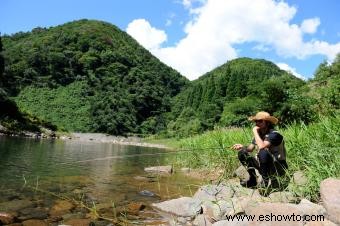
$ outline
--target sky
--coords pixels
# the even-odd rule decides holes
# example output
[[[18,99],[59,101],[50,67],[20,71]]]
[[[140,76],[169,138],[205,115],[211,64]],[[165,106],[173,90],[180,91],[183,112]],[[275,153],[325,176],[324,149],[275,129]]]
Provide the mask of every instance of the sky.
[[[9,0],[0,0],[0,31],[2,35],[30,31],[36,27],[49,27],[80,19],[94,19],[108,22],[117,26],[128,33],[160,60],[178,71],[192,81],[197,78],[230,60],[240,57],[246,57],[269,60],[300,78],[307,79],[312,78],[318,66],[325,61],[331,63],[340,51],[340,0],[173,0]]]

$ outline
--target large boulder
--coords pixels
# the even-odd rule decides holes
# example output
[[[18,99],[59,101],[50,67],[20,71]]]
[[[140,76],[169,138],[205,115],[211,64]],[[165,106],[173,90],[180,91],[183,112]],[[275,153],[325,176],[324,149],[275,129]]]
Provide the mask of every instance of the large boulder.
[[[340,224],[340,180],[338,179],[333,178],[329,178],[324,180],[323,180],[320,185],[320,190],[321,198],[323,205],[327,211],[328,215],[328,218],[332,221],[338,224]]]
[[[182,198],[174,199],[158,203],[153,203],[152,206],[153,207],[160,211],[162,211],[169,214],[174,215],[177,217],[188,217],[193,218],[197,215],[202,212],[201,202],[200,200],[189,197],[180,197]]]
[[[245,210],[245,212],[248,216],[253,216],[254,218],[250,225],[273,226],[284,226],[288,225],[295,226],[302,226],[303,224],[302,218],[304,214],[301,210],[298,205],[293,204],[273,203],[259,203],[256,205],[248,205]]]

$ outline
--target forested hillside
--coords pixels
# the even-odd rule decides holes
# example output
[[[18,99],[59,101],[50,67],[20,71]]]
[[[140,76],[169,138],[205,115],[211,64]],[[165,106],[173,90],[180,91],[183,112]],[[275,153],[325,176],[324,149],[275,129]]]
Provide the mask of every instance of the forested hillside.
[[[4,88],[17,103],[21,110],[53,123],[59,127],[72,131],[83,131],[104,132],[112,134],[141,133],[153,133],[165,128],[165,120],[162,113],[170,111],[170,99],[181,91],[188,81],[177,72],[159,61],[127,34],[113,25],[104,22],[89,20],[81,20],[50,28],[38,28],[26,33],[21,32],[10,36],[3,36],[5,70],[1,80]]]
[[[40,122],[44,121],[57,125],[59,130],[90,132],[102,132],[116,135],[137,134],[152,134],[159,133],[166,136],[190,136],[217,127],[243,126],[249,124],[247,117],[261,110],[267,111],[279,118],[282,126],[296,122],[310,123],[316,121],[319,115],[333,115],[339,113],[340,73],[340,54],[331,65],[323,63],[318,67],[312,80],[304,81],[279,68],[271,62],[259,59],[241,58],[230,61],[194,81],[190,82],[174,70],[159,61],[127,34],[113,25],[104,22],[89,20],[79,20],[55,27],[48,28],[38,28],[26,33],[20,32],[10,36],[2,36],[2,42],[0,60],[0,113],[1,119],[14,117],[21,120],[23,115]]]
[[[166,134],[170,136],[189,136],[217,126],[225,127],[236,126],[243,126],[249,124],[247,117],[261,110],[267,111],[280,119],[281,125],[285,125],[296,122],[303,122],[307,124],[316,120],[318,115],[328,115],[339,111],[339,79],[340,75],[339,70],[339,56],[332,65],[321,64],[317,71],[315,79],[307,82],[297,78],[285,71],[281,70],[273,63],[263,60],[245,58],[241,58],[230,61],[192,82],[189,87],[173,99],[173,106],[171,114],[172,119],[168,125]]]

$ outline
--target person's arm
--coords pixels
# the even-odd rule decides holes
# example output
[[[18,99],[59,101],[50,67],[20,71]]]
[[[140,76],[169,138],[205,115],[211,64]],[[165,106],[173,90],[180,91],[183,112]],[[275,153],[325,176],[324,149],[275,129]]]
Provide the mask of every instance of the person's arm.
[[[248,152],[252,152],[254,150],[255,146],[254,144],[250,144],[247,146],[245,146],[241,144],[234,144],[232,147],[233,150],[235,150],[239,151],[243,149],[244,149]]]
[[[266,148],[270,146],[272,144],[267,140],[262,140],[262,139],[259,134],[259,129],[261,128],[257,126],[256,125],[253,129],[254,138],[257,145],[260,150]]]

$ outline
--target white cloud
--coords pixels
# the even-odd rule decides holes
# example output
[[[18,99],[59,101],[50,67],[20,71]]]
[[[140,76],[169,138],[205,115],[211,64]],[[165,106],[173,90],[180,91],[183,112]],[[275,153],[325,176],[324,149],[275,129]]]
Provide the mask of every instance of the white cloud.
[[[131,22],[128,26],[126,30],[128,34],[129,34],[133,37],[142,45],[146,48],[150,50],[156,49],[160,48],[160,45],[167,40],[167,36],[165,32],[152,27],[151,26],[149,22],[143,19],[136,19]]]
[[[305,80],[306,80],[306,78],[300,74],[298,73],[297,72],[295,68],[289,66],[288,64],[284,63],[276,63],[277,66],[281,69],[289,72],[298,78]]]
[[[191,13],[192,19],[185,24],[186,37],[181,40],[174,46],[163,48],[157,48],[164,40],[165,32],[152,28],[147,21],[143,21],[144,26],[136,26],[128,25],[134,29],[128,29],[128,33],[134,37],[143,45],[162,61],[175,69],[188,78],[192,80],[222,64],[229,60],[238,57],[235,44],[252,43],[264,47],[272,49],[280,56],[285,57],[291,57],[302,59],[312,55],[319,54],[324,55],[331,61],[335,58],[336,53],[340,52],[340,42],[336,44],[330,44],[326,42],[313,39],[307,42],[303,40],[304,33],[315,33],[320,22],[318,18],[304,20],[301,26],[289,23],[297,12],[297,9],[282,1],[268,0],[244,0],[240,1],[230,0],[182,0],[182,2],[188,9]],[[204,4],[199,7],[193,8],[193,2]],[[151,37],[154,33],[158,38],[154,39]]]
[[[309,33],[312,34],[316,32],[317,28],[320,24],[320,19],[318,18],[313,18],[311,19],[307,19],[302,22],[301,27],[301,31],[305,33]]]

